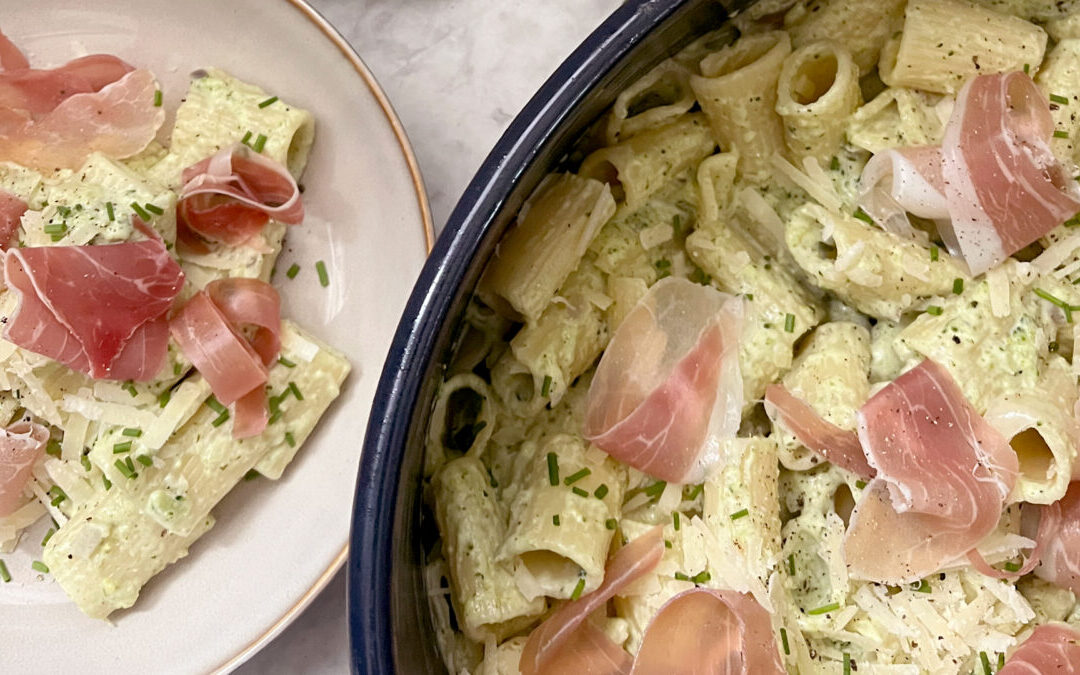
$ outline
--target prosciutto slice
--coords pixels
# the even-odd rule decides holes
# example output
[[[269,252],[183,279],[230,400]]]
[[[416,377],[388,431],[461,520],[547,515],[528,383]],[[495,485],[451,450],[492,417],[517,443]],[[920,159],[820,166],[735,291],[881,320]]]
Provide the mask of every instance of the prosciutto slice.
[[[998,675],[1066,675],[1080,673],[1080,632],[1068,625],[1060,623],[1051,623],[1037,626],[1029,637],[1017,648],[998,672]]]
[[[1050,505],[1042,507],[1040,530],[1036,540],[1038,545],[1045,546],[1040,565],[1035,568],[1035,575],[1054,584],[1080,595],[1080,482],[1072,482],[1062,499]],[[1050,523],[1046,528],[1042,527],[1045,522]]]
[[[178,208],[179,226],[205,239],[233,246],[244,244],[260,233],[270,218],[292,225],[301,223],[305,214],[298,186],[285,167],[241,144],[236,144],[184,170],[182,178],[184,183]],[[187,231],[180,240],[188,242],[192,239]]]
[[[23,215],[28,207],[23,200],[4,190],[0,189],[0,250],[5,250],[10,246],[16,235]]]
[[[877,473],[854,508],[844,544],[846,562],[852,574],[873,581],[898,584],[915,581],[942,568],[945,564],[967,554],[996,527],[1004,501],[1015,483],[1019,463],[1007,440],[976,413],[945,369],[932,361],[925,360],[873,396],[858,413],[858,435],[869,464]]]
[[[30,66],[29,62],[19,48],[8,38],[0,31],[0,70],[15,70],[28,69]]]
[[[1054,129],[1048,102],[1027,74],[1014,72],[979,76],[968,81],[958,95],[940,147],[904,148],[877,154],[867,165],[860,182],[860,206],[886,229],[893,231],[904,228],[905,212],[936,220],[940,234],[952,253],[964,259],[973,274],[979,274],[1028,245],[1080,211],[1080,189],[1050,152],[1049,141]]]
[[[165,360],[168,336],[164,317],[183,285],[184,274],[158,238],[110,245],[58,246],[10,249],[4,260],[4,282],[19,295],[19,305],[7,324],[4,337],[18,346],[53,359],[94,378],[144,380],[153,379]]]
[[[599,364],[587,396],[584,437],[615,458],[657,478],[676,483],[698,482],[720,458],[720,440],[734,436],[738,428],[743,397],[737,355],[742,313],[741,300],[680,278],[669,277],[657,282],[618,327]]]
[[[124,158],[139,153],[153,140],[165,117],[164,107],[154,105],[155,92],[160,88],[150,71],[140,69],[129,72],[118,80],[92,93],[79,93],[66,98],[47,113],[36,117],[24,110],[0,107],[0,157],[41,171],[50,172],[58,168],[78,169],[92,152],[99,152],[111,158]]]
[[[202,291],[193,296],[170,321],[169,330],[184,354],[207,380],[216,398],[225,405],[235,404],[233,434],[238,439],[260,434],[267,425],[267,396],[263,386],[268,380],[267,366],[277,357],[280,350],[280,298],[273,286],[255,279],[232,278],[213,281]],[[241,332],[246,329],[255,329],[250,339]]]
[[[866,480],[872,479],[876,472],[868,463],[856,432],[842,429],[830,423],[819,415],[806,403],[789,392],[783,385],[773,384],[766,389],[765,406],[767,414],[793,434],[802,444],[828,462],[845,469]]]
[[[40,424],[29,422],[18,422],[4,429],[0,429],[0,517],[10,515],[18,506],[23,490],[31,475],[33,466],[43,455],[49,436],[48,430]]]

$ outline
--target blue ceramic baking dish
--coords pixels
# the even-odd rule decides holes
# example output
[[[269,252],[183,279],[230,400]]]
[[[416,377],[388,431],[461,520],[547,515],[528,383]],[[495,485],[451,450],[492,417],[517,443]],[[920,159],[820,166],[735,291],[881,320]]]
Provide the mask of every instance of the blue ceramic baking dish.
[[[424,537],[433,526],[423,514],[420,494],[423,442],[428,414],[466,303],[493,248],[522,203],[543,176],[563,159],[583,132],[612,103],[617,93],[654,65],[709,29],[720,25],[729,14],[726,8],[750,3],[722,3],[715,0],[628,0],[575,50],[522,110],[488,156],[455,208],[415,286],[396,333],[380,379],[363,448],[355,496],[348,570],[348,612],[353,671],[362,675],[446,672],[436,650],[422,574]]]

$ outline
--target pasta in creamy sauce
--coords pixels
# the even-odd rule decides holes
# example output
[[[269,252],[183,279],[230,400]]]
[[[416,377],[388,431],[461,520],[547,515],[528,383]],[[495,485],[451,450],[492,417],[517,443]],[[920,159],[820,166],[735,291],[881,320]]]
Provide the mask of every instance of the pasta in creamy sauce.
[[[892,227],[863,209],[863,170],[871,156],[898,148],[941,146],[964,85],[980,75],[1015,72],[1034,78],[1054,121],[1049,147],[1072,181],[1080,155],[1080,16],[1070,4],[1017,0],[815,0],[761,3],[735,20],[739,35],[721,26],[655,67],[615,99],[576,172],[551,174],[536,188],[490,261],[466,316],[459,348],[437,399],[426,443],[425,479],[441,539],[431,551],[425,577],[440,650],[450,673],[516,673],[531,633],[562,608],[601,588],[614,553],[660,525],[665,545],[660,563],[605,604],[590,623],[629,655],[638,653],[648,627],[668,601],[693,587],[743,592],[769,611],[778,655],[789,672],[969,673],[997,670],[1038,625],[1054,622],[1080,623],[1074,592],[1035,573],[998,579],[962,557],[913,580],[890,584],[858,577],[844,553],[854,505],[868,496],[868,478],[826,460],[761,403],[770,387],[780,384],[841,433],[853,432],[868,400],[928,359],[955,382],[967,404],[1007,441],[1018,467],[1014,483],[976,553],[997,571],[1017,571],[1031,554],[1033,531],[1021,513],[1062,500],[1077,466],[1077,358],[1071,312],[1080,308],[1080,242],[1071,219],[978,274],[929,218],[903,217],[905,227]],[[721,461],[694,483],[666,482],[613,457],[585,437],[591,386],[601,379],[596,366],[627,317],[668,278],[681,278],[737,298],[743,308],[737,358],[742,394],[738,434],[720,440]]]

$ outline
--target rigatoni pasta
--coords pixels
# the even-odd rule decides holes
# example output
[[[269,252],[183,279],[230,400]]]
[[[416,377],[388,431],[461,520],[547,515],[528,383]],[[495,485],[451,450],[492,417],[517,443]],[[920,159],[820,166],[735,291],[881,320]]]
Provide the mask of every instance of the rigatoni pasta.
[[[791,157],[799,162],[806,157],[812,157],[821,162],[826,162],[839,151],[844,138],[846,120],[861,103],[858,68],[848,50],[831,41],[821,41],[808,44],[795,50],[785,60],[779,78],[776,110],[783,120],[785,140]]]

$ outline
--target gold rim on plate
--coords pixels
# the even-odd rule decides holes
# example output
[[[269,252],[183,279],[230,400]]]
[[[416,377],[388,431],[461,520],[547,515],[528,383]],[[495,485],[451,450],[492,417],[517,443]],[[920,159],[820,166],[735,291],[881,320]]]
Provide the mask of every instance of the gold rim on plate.
[[[285,0],[308,21],[315,25],[338,49],[364,82],[384,113],[400,146],[411,176],[423,222],[426,249],[429,254],[434,244],[434,230],[430,208],[419,167],[402,125],[385,94],[371,73],[347,40],[316,10],[305,0]],[[328,584],[332,578],[344,564],[348,553],[348,541],[341,550],[308,590],[282,615],[235,655],[212,671],[216,674],[229,672],[242,664],[281,632],[297,617]]]

